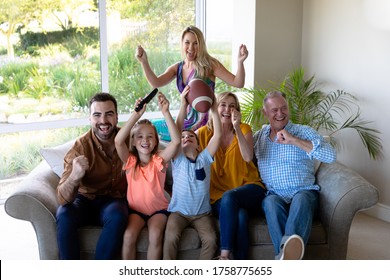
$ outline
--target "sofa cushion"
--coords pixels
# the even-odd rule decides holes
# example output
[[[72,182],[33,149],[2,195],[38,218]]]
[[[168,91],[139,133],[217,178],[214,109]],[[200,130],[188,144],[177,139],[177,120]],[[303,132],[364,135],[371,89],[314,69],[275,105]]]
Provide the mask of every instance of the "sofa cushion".
[[[101,231],[102,227],[89,225],[81,227],[78,231],[80,242],[80,250],[84,256],[83,258],[93,258],[95,251],[96,244],[98,241]],[[183,230],[182,237],[180,241],[178,249],[179,251],[196,250],[201,248],[201,242],[196,230],[191,227],[188,227]],[[148,249],[149,240],[147,227],[144,227],[141,232],[137,244],[137,253],[146,253]]]
[[[250,243],[252,246],[259,245],[273,245],[271,238],[269,234],[268,227],[265,217],[261,216],[262,217],[252,217],[249,222]],[[317,216],[313,221],[311,234],[308,241],[308,244],[327,244],[327,237],[326,232],[323,226]]]
[[[259,257],[266,258],[270,255],[274,255],[272,241],[268,232],[268,227],[264,217],[251,217],[249,224],[250,249],[249,253],[252,259],[261,258]],[[101,227],[95,226],[84,226],[79,229],[80,249],[83,259],[90,259],[94,257],[95,247],[101,232]],[[193,256],[186,255],[185,259],[198,259],[201,246],[201,241],[195,229],[189,226],[183,230],[178,249],[178,258],[181,259],[180,255],[184,252],[192,252]],[[317,218],[313,222],[311,234],[307,245],[318,246],[327,246],[327,236],[324,227]],[[137,244],[137,259],[146,259],[149,241],[148,240],[148,231],[147,227],[144,227],[141,232]],[[215,225],[218,233],[218,220],[215,218]]]
[[[54,173],[59,177],[61,177],[64,169],[64,157],[65,155],[72,146],[74,144],[75,140],[71,140],[63,144],[53,147],[41,148],[39,152],[49,165]]]
[[[53,147],[41,148],[39,152],[49,165],[54,173],[59,177],[61,177],[64,169],[64,163],[63,158],[64,160],[65,155],[73,145],[75,142],[75,140],[71,140],[63,144]],[[172,184],[171,167],[169,163],[168,169],[166,181],[167,181],[166,186],[171,186]],[[164,149],[168,143],[164,141],[160,141],[159,149]]]

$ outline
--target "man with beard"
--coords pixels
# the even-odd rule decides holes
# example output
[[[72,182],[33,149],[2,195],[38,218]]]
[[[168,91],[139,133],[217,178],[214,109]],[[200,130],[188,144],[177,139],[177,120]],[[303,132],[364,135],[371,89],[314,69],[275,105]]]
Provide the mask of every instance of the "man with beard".
[[[57,195],[60,206],[57,210],[56,216],[57,222],[57,239],[60,259],[80,259],[80,249],[78,235],[78,228],[85,225],[98,225],[103,227],[96,248],[95,259],[117,259],[120,255],[124,231],[127,223],[128,211],[126,199],[126,179],[125,174],[122,170],[122,163],[115,148],[114,139],[119,129],[117,125],[118,121],[117,103],[114,97],[107,93],[99,93],[91,98],[89,105],[91,129],[79,138],[65,156],[64,161],[64,170],[57,189]]]

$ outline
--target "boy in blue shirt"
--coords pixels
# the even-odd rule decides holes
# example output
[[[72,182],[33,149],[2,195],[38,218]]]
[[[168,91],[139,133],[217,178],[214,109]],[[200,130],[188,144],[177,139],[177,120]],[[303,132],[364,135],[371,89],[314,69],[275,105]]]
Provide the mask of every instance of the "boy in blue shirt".
[[[217,249],[217,238],[210,203],[210,177],[211,173],[210,166],[213,162],[213,158],[219,147],[222,136],[222,128],[215,101],[211,108],[211,115],[213,119],[214,130],[214,134],[206,148],[201,152],[196,132],[189,130],[183,130],[184,119],[187,114],[188,103],[186,97],[189,91],[188,85],[184,90],[181,96],[181,107],[176,122],[177,127],[182,133],[182,139],[181,148],[179,152],[172,161],[172,174],[173,178],[172,197],[168,209],[171,212],[167,222],[163,251],[163,258],[170,260],[177,258],[177,249],[182,232],[186,226],[191,226],[197,230],[202,243],[202,246],[199,258],[205,260],[213,258]]]

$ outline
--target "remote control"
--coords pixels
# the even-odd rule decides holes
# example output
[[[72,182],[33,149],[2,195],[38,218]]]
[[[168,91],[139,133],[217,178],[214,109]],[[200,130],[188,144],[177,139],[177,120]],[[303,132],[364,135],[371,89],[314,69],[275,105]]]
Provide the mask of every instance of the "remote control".
[[[142,99],[142,100],[135,109],[136,112],[140,111],[143,107],[145,103],[146,104],[149,103],[156,94],[157,94],[158,90],[156,87],[155,89]]]

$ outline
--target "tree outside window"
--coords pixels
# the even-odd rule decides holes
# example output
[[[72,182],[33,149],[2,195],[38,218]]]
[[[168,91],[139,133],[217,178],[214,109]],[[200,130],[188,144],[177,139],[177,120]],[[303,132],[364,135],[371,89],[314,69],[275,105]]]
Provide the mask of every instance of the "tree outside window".
[[[70,119],[86,119],[87,103],[91,95],[101,90],[100,25],[98,1],[94,0],[2,0],[0,4],[0,127],[23,123],[31,123],[30,129],[40,129],[49,121],[65,120],[68,124]],[[129,113],[136,99],[144,95],[151,90],[135,57],[135,51],[138,44],[146,48],[151,65],[156,74],[160,74],[170,65],[180,60],[180,40],[182,30],[189,25],[195,25],[195,0],[106,0],[107,37],[108,47],[108,75],[109,91],[117,97],[120,113],[125,114]],[[78,124],[77,127],[52,129],[11,133],[0,132],[0,141],[5,144],[0,146],[0,180],[26,175],[43,159],[39,154],[39,148],[61,144],[78,136],[90,127]],[[214,35],[230,32],[217,31],[229,23],[229,14],[221,6],[228,7],[231,0],[206,1],[205,9],[210,9],[205,20],[210,24],[203,26],[210,31],[206,37],[209,52],[220,60],[227,68],[231,70],[231,42]],[[171,101],[172,109],[178,109],[180,100],[176,85],[172,83],[160,89]],[[216,93],[228,89],[223,83],[217,80]],[[152,102],[149,107],[149,111],[157,110],[157,105]],[[220,6],[221,13],[216,12],[215,5]],[[218,16],[220,25],[213,24]]]

